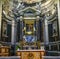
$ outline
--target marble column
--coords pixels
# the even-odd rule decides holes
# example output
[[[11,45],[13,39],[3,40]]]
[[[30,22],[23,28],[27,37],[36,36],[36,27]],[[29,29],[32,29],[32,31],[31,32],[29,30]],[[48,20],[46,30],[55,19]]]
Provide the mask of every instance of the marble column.
[[[39,29],[39,21],[40,17],[38,16],[37,16],[36,20],[36,24],[37,32],[36,30],[37,40],[40,40],[39,35],[40,34]]]
[[[2,1],[0,1],[0,40],[1,38],[1,32],[2,20]]]
[[[47,45],[49,44],[49,40],[48,29],[48,22],[47,17],[45,17],[44,24],[44,33],[43,31],[44,35],[43,38],[44,36],[44,44]]]
[[[59,31],[59,40],[60,38],[60,0],[57,1],[57,2],[58,14],[58,19]]]
[[[12,20],[12,29],[11,36],[12,34],[11,39],[11,44],[14,45],[15,45],[16,41],[17,33],[17,22],[16,24],[15,20]]]
[[[20,16],[20,40],[24,39],[23,38],[23,29],[22,31],[23,27],[23,20],[22,22],[23,18],[24,17]]]

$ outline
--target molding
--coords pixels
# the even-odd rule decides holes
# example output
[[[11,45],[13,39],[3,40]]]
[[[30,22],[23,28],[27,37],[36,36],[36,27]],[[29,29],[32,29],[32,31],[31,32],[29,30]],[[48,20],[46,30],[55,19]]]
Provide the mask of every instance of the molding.
[[[25,17],[22,19],[36,19],[36,17]]]
[[[12,20],[14,19],[10,17],[9,17],[3,9],[3,13],[5,17],[11,21]]]

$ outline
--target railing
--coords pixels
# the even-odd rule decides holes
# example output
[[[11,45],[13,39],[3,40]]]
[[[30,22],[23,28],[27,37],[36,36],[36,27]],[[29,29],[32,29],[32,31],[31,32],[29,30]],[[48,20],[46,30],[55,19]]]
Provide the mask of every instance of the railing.
[[[20,57],[18,56],[13,56],[9,57],[0,57],[0,59],[20,59]]]
[[[43,59],[60,59],[60,56],[43,56]]]
[[[58,51],[46,51],[46,56],[60,56],[60,52]]]

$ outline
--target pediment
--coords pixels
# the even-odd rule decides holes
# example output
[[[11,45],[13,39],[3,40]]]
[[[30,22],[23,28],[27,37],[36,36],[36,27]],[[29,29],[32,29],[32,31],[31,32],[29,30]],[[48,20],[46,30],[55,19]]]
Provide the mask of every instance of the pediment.
[[[30,7],[25,9],[22,11],[25,13],[33,13],[37,12],[37,10],[33,8]]]
[[[37,9],[30,7],[26,7],[28,8],[23,9],[20,14],[23,15],[35,15],[40,14],[40,11],[37,11]]]

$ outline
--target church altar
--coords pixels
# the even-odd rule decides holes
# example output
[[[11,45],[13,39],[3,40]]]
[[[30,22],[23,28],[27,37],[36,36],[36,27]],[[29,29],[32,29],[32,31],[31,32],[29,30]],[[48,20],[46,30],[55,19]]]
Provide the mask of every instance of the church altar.
[[[19,58],[21,59],[44,59],[41,57],[45,55],[45,51],[43,50],[20,50],[16,52],[16,55],[21,57]]]

